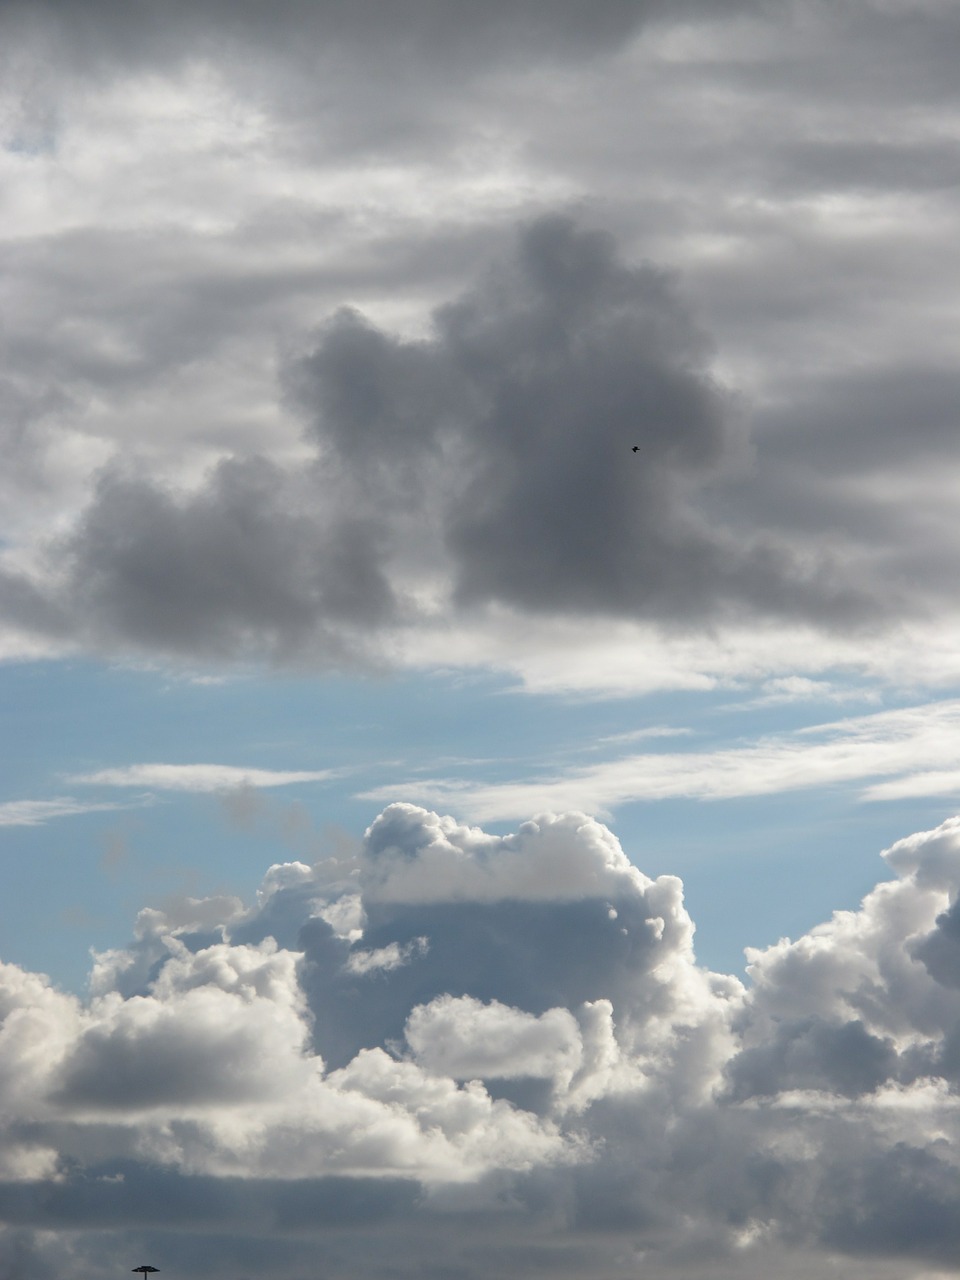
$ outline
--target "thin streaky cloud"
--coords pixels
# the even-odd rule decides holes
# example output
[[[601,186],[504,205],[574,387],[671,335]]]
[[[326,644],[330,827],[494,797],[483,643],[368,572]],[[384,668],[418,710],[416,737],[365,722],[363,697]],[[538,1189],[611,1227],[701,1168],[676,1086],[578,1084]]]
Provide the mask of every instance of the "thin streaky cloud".
[[[944,793],[960,766],[960,700],[954,699],[921,706],[894,710],[807,727],[788,734],[766,736],[747,745],[711,751],[639,753],[550,776],[517,782],[484,784],[460,779],[410,780],[363,793],[361,798],[381,801],[413,797],[434,804],[455,803],[458,812],[474,820],[516,819],[547,810],[579,809],[607,814],[625,802],[680,798],[710,800],[765,795],[883,778],[891,781],[865,788],[859,797],[867,801]]]
[[[875,703],[880,700],[877,691],[856,686],[837,685],[831,682],[797,675],[790,675],[765,681],[759,694],[744,701],[727,704],[724,708],[742,711],[817,701],[838,703],[858,701]]]
[[[893,801],[908,798],[939,797],[956,796],[960,795],[960,769],[948,769],[917,772],[892,780],[872,785],[865,790],[862,798],[871,801]]]
[[[94,812],[114,811],[131,807],[128,803],[92,802],[78,800],[72,797],[58,797],[45,800],[17,800],[0,803],[0,827],[11,826],[38,826],[56,818],[79,815]]]
[[[627,743],[656,738],[690,736],[694,731],[689,728],[656,725],[615,734],[605,735],[597,740],[596,747],[599,748],[607,745]]]
[[[340,771],[331,769],[307,771],[275,770],[218,764],[185,764],[143,763],[71,776],[70,781],[76,784],[116,787],[143,787],[163,790],[205,793],[246,788],[269,788],[303,783],[324,782],[340,775]]]

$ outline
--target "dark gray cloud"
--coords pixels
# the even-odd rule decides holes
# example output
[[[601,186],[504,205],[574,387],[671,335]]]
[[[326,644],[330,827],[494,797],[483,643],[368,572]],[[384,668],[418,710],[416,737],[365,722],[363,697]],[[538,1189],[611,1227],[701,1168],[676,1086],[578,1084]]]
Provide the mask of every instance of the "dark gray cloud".
[[[341,50],[360,46],[367,57],[373,50],[405,57],[454,59],[460,71],[469,66],[479,70],[491,56],[501,59],[575,57],[616,48],[647,20],[674,11],[683,17],[720,8],[715,0],[688,0],[672,7],[663,0],[599,0],[588,13],[574,0],[494,0],[465,12],[434,0],[401,0],[387,7],[376,0],[318,0],[278,0],[269,19],[255,0],[232,4],[219,0],[203,0],[199,3],[147,3],[133,8],[107,0],[80,0],[73,4],[57,0],[12,0],[4,6],[6,21],[21,35],[32,30],[67,45],[75,58],[99,67],[115,62],[132,65],[200,56],[222,57],[233,41],[247,53],[252,45],[262,54],[274,48],[295,55],[294,41],[301,44],[300,56],[317,59],[331,42]]]
[[[464,602],[499,600],[538,610],[660,614],[712,613],[718,594],[744,595],[751,572],[684,507],[683,488],[709,480],[738,450],[730,405],[705,371],[704,344],[662,272],[624,266],[607,236],[580,231],[565,219],[548,219],[532,225],[521,237],[517,254],[474,293],[436,312],[434,337],[423,342],[400,342],[347,314],[335,319],[295,378],[302,402],[315,408],[314,429],[322,445],[331,445],[359,488],[380,488],[386,498],[441,505],[444,545],[452,557],[455,594]]]
[[[938,191],[955,187],[960,180],[960,149],[948,143],[909,146],[895,141],[841,140],[823,139],[794,145],[782,156],[779,177],[783,189],[801,191],[831,190],[866,193],[880,193]]]
[[[826,557],[799,556],[773,533],[738,539],[720,521],[710,525],[698,509],[704,491],[747,464],[747,441],[734,398],[710,375],[707,344],[663,271],[624,264],[610,238],[556,217],[537,221],[521,235],[517,253],[476,290],[435,312],[433,336],[416,342],[394,339],[348,312],[332,319],[315,353],[293,370],[290,380],[303,406],[313,412],[313,431],[361,491],[380,493],[381,499],[438,510],[456,598],[462,604],[502,602],[537,611],[703,620],[734,610],[835,622],[876,614],[877,602]]]
[[[859,1019],[842,1024],[830,1023],[821,1019],[808,1018],[779,1023],[772,1040],[762,1046],[746,1049],[731,1062],[729,1072],[732,1094],[738,1100],[759,1096],[769,1096],[793,1089],[821,1089],[851,1097],[874,1092],[882,1083],[897,1075],[898,1059],[891,1040],[870,1034]]]
[[[333,521],[309,507],[312,494],[298,495],[294,484],[264,458],[222,463],[197,496],[178,497],[140,479],[111,475],[102,481],[97,498],[62,551],[74,607],[96,634],[123,637],[134,644],[186,655],[218,652],[229,656],[272,649],[294,655],[305,643],[335,650],[345,642],[335,628],[370,628],[389,617],[394,601],[380,564],[381,532],[371,515],[334,515]]]
[[[926,936],[917,940],[912,949],[913,956],[922,963],[936,981],[950,988],[960,988],[960,900],[957,900],[944,912],[937,917],[934,929]]]
[[[306,959],[302,981],[317,1018],[315,1036],[317,1050],[334,1066],[342,1066],[367,1044],[387,1045],[401,1038],[408,1009],[446,994],[501,1001],[539,1016],[552,1008],[611,996],[628,1018],[644,973],[658,964],[662,952],[647,922],[650,910],[644,901],[618,899],[568,904],[497,903],[381,908],[369,912],[362,947],[335,943],[328,925],[318,920],[305,927],[298,941]],[[410,957],[393,968],[354,974],[349,969],[351,953],[388,950]],[[421,951],[413,945],[421,937],[430,941]]]
[[[342,663],[374,654],[383,628],[417,624],[416,594],[431,583],[457,612],[491,604],[562,616],[601,615],[698,626],[733,615],[806,620],[829,627],[877,619],[880,597],[827,553],[796,552],[777,532],[733,531],[721,518],[723,485],[749,462],[748,441],[734,401],[709,372],[707,340],[693,323],[669,275],[651,267],[626,265],[608,236],[551,216],[523,229],[514,256],[494,267],[476,288],[434,312],[432,332],[420,340],[395,337],[353,311],[339,311],[322,327],[314,352],[291,362],[285,375],[286,395],[305,417],[317,462],[296,470],[257,456],[221,461],[199,488],[181,493],[130,471],[107,471],[79,522],[50,555],[51,587],[22,586],[21,625],[70,616],[74,638],[90,643],[191,657],[272,655],[275,659]]]
[[[9,1229],[0,1234],[0,1275],[5,1280],[26,1280],[34,1275],[43,1280],[56,1274],[54,1267],[38,1247],[34,1233],[28,1229]]]

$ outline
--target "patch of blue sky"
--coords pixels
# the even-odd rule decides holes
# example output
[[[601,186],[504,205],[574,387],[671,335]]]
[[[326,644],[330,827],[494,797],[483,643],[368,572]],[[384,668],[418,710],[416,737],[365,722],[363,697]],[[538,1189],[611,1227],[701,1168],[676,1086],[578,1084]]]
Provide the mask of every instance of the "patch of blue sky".
[[[57,132],[52,128],[39,128],[15,133],[3,141],[3,148],[14,155],[30,158],[51,156],[57,152]]]
[[[179,894],[252,896],[268,864],[322,856],[340,839],[356,839],[382,806],[384,789],[417,803],[436,781],[448,785],[447,803],[433,806],[467,819],[470,793],[540,779],[559,781],[551,796],[564,800],[565,781],[581,771],[660,757],[735,751],[774,736],[780,742],[823,724],[917,704],[917,698],[887,694],[881,707],[865,685],[838,701],[836,688],[793,690],[794,700],[771,699],[763,688],[670,693],[592,702],[522,694],[492,675],[408,674],[379,680],[273,675],[200,683],[158,672],[70,661],[0,667],[3,803],[73,798],[79,804],[118,806],[0,830],[0,956],[47,971],[64,986],[82,990],[89,964],[88,949],[123,945],[138,909]],[[839,908],[851,908],[886,871],[878,851],[906,833],[934,826],[955,809],[951,795],[907,795],[871,804],[863,800],[864,778],[837,780],[818,775],[809,784],[711,799],[675,794],[656,799],[625,795],[609,804],[609,820],[628,854],[646,874],[679,874],[685,882],[701,962],[725,971],[742,972],[744,949],[798,934]],[[218,796],[142,784],[123,787],[78,782],[78,776],[148,764],[200,764],[288,772],[334,771],[328,778],[260,789],[263,804],[244,813]],[[518,818],[493,815],[482,824],[498,833],[515,828]]]

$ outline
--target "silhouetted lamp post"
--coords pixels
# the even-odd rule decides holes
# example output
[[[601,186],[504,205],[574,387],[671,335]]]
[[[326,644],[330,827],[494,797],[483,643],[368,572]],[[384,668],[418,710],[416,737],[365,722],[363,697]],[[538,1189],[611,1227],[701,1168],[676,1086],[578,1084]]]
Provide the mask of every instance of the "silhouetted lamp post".
[[[142,1265],[132,1269],[132,1272],[137,1273],[142,1273],[144,1280],[146,1279],[148,1275],[158,1272],[158,1268],[147,1265]]]

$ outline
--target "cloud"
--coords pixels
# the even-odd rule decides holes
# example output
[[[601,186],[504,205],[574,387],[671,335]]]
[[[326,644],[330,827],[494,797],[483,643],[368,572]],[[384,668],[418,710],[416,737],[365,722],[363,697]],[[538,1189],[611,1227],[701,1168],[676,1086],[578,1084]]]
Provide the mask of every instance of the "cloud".
[[[454,16],[426,0],[402,0],[387,11],[371,0],[363,0],[346,8],[334,2],[306,4],[301,0],[284,0],[276,6],[273,22],[266,22],[254,4],[229,5],[217,0],[176,7],[161,20],[152,11],[129,11],[109,0],[81,0],[69,9],[41,0],[13,5],[8,8],[7,23],[21,43],[27,33],[51,43],[62,61],[81,71],[158,68],[193,57],[222,56],[222,45],[248,59],[253,47],[264,61],[281,53],[305,72],[307,51],[320,57],[331,44],[343,58],[362,50],[367,58],[384,57],[391,49],[417,65],[424,64],[435,80],[444,80],[432,61],[442,57],[454,63],[460,76],[480,73],[486,60],[513,62],[521,48],[526,56],[547,61],[582,56],[617,47],[649,16],[665,10],[662,0],[631,4],[621,0],[600,0],[590,21],[572,0],[525,0],[513,5],[496,0],[475,13]],[[689,13],[709,6],[709,0],[683,6]]]
[[[454,779],[415,779],[372,789],[363,796],[384,801],[403,793],[430,802],[453,803],[481,821],[516,817],[531,810],[577,804],[588,810],[607,812],[626,802],[681,797],[708,800],[773,794],[819,786],[888,777],[863,787],[861,798],[868,801],[892,800],[908,796],[949,795],[957,788],[957,769],[927,767],[956,759],[960,702],[949,700],[854,717],[763,738],[750,745],[681,752],[644,752],[530,781],[486,784]]]
[[[54,799],[38,800],[19,800],[0,803],[0,826],[31,826],[40,825],[58,817],[73,816],[87,813],[114,811],[131,806],[119,803],[82,801],[69,797],[59,797]]]
[[[191,793],[225,793],[225,801],[235,806],[248,790],[328,781],[338,774],[338,770],[288,771],[215,764],[192,764],[182,765],[154,763],[130,765],[70,776],[70,783],[91,786],[141,789],[145,794],[131,802],[89,801],[67,796],[48,799],[16,800],[0,803],[0,826],[37,826],[57,818],[99,812],[111,812],[152,804],[151,791],[181,791]],[[116,850],[110,856],[115,859]]]
[[[517,833],[502,839],[399,802],[386,809],[368,829],[360,875],[365,901],[408,902],[495,902],[499,900],[574,901],[584,896],[619,895],[645,883],[608,830],[583,814],[551,815],[522,824]]]
[[[611,746],[652,739],[672,737],[684,737],[693,732],[688,729],[679,727],[654,725],[620,733],[604,735],[597,740],[593,749],[601,750]]]
[[[218,764],[183,764],[145,763],[105,769],[73,776],[70,781],[92,786],[129,787],[194,792],[217,792],[251,788],[266,788],[329,780],[336,774],[334,770],[303,771],[277,770]]]
[[[467,621],[479,611],[508,608],[530,615],[644,620],[694,629],[748,615],[767,620],[803,620],[829,630],[881,619],[886,599],[828,555],[794,552],[788,542],[758,528],[746,535],[703,513],[711,491],[748,463],[748,445],[733,401],[709,369],[708,346],[664,271],[624,263],[612,238],[556,216],[536,219],[519,232],[513,255],[455,300],[435,310],[429,335],[415,340],[389,334],[354,310],[340,309],[321,327],[312,352],[289,362],[284,377],[288,402],[302,415],[315,460],[294,468],[257,455],[227,457],[190,487],[162,483],[116,464],[102,473],[91,501],[72,527],[48,547],[45,573],[10,578],[10,622],[97,649],[194,659],[249,659],[350,667],[384,663],[401,639],[445,617]]]
[[[548,1076],[559,1094],[581,1107],[620,1064],[610,996],[575,1002],[575,1013],[548,1001],[548,992],[569,1000],[575,988],[617,995],[620,1037],[633,1037],[711,996],[692,964],[690,929],[675,878],[648,879],[629,865],[610,832],[580,815],[527,824],[519,839],[491,837],[409,806],[393,806],[369,831],[357,865],[293,865],[270,872],[256,906],[243,914],[226,902],[185,904],[179,918],[144,912],[132,947],[98,958],[92,1000],[86,1007],[10,965],[4,971],[9,999],[61,1010],[56,1046],[36,1023],[21,1080],[34,1079],[40,1116],[69,1129],[80,1146],[105,1124],[118,1127],[116,1155],[157,1160],[185,1172],[292,1178],[340,1172],[381,1177],[394,1171],[444,1183],[585,1157],[579,1133],[561,1133],[549,1107],[543,1116],[515,1106],[480,1083]],[[338,934],[327,921],[359,885],[361,929]],[[554,928],[564,918],[581,943],[565,956]],[[482,994],[450,995],[465,982]],[[677,984],[669,974],[677,963],[686,976]],[[30,1064],[44,1052],[42,1079]],[[345,1054],[340,1047],[352,1036],[357,1048]],[[292,939],[293,947],[277,945],[276,933]],[[415,919],[427,930],[409,937]]]
[[[740,710],[744,710],[812,701],[834,702],[857,701],[879,701],[876,691],[842,685],[838,687],[827,681],[793,675],[765,680],[760,691],[755,697],[737,702],[735,706]]]
[[[801,34],[782,4],[602,3],[586,22],[575,4],[490,4],[453,20],[429,0],[394,5],[281,3],[267,24],[253,6],[206,2],[158,12],[90,0],[71,5],[19,0],[1,13],[6,241],[0,252],[15,324],[1,396],[9,439],[2,611],[4,653],[86,651],[183,661],[264,659],[326,667],[424,661],[439,649],[487,664],[524,648],[565,688],[607,668],[600,639],[580,658],[560,640],[543,655],[528,635],[647,622],[658,661],[624,657],[618,679],[694,678],[670,644],[697,636],[721,666],[750,630],[776,670],[792,625],[808,627],[832,659],[870,665],[886,641],[929,654],[953,607],[951,420],[956,381],[949,341],[952,161],[938,122],[955,94],[944,55],[956,33],[950,6],[930,3],[912,24],[882,6],[817,8]]]
[[[145,911],[130,947],[99,958],[92,998],[85,1003],[12,964],[0,967],[0,1093],[5,1130],[0,1219],[45,1231],[136,1230],[148,1222],[165,1249],[168,1233],[240,1230],[287,1246],[291,1224],[314,1240],[334,1221],[347,1237],[372,1230],[388,1252],[403,1247],[410,1269],[452,1255],[451,1230],[481,1264],[503,1263],[510,1249],[528,1251],[586,1249],[610,1275],[628,1275],[624,1236],[644,1251],[648,1271],[667,1275],[685,1255],[697,1275],[706,1264],[760,1271],[786,1249],[811,1274],[827,1274],[839,1252],[859,1275],[879,1251],[912,1267],[947,1265],[957,1237],[948,1205],[955,1184],[960,976],[956,904],[960,889],[960,818],[896,843],[885,856],[896,877],[803,937],[750,953],[750,986],[697,967],[679,880],[648,878],[627,862],[611,832],[581,814],[539,818],[516,836],[495,837],[408,805],[385,810],[354,857],[273,867],[254,905],[198,901],[177,916]],[[359,928],[336,932],[327,921],[333,907],[358,896]],[[383,1266],[369,1240],[348,1272]]]
[[[377,523],[358,514],[342,514],[325,523],[317,509],[317,494],[306,491],[264,459],[222,462],[205,488],[192,497],[176,497],[144,481],[116,476],[104,478],[97,498],[64,549],[71,574],[67,591],[79,619],[104,636],[174,653],[238,655],[269,647],[292,656],[307,643],[347,658],[348,636],[356,634],[355,645],[362,656],[364,628],[385,620],[392,612],[392,593],[381,569]]]
[[[552,1081],[559,1092],[567,1094],[587,1055],[587,1075],[597,1064],[584,1051],[584,1042],[577,1018],[567,1009],[554,1007],[536,1017],[493,1000],[485,1004],[469,996],[454,998],[446,994],[413,1010],[405,1025],[404,1038],[416,1060],[434,1074],[450,1076],[459,1080],[483,1079],[487,1081],[538,1079]],[[606,1065],[611,1068],[619,1060],[619,1049],[613,1031],[610,1001],[583,1005],[582,1017],[596,1028],[596,1018],[606,1032]]]
[[[430,941],[425,937],[420,937],[401,947],[395,942],[384,947],[367,951],[354,950],[349,956],[346,962],[346,967],[349,972],[360,975],[393,969],[410,962],[415,955],[427,949]],[[324,916],[333,928],[338,923],[336,915],[330,912]],[[347,933],[338,935],[348,937],[352,941],[356,940],[350,937],[352,930],[348,929]],[[357,937],[362,936],[362,931],[358,930]]]
[[[945,769],[913,772],[901,778],[873,784],[864,790],[862,798],[873,801],[891,801],[906,797],[953,796],[960,787],[960,769]]]
[[[302,1000],[295,981],[295,957],[266,942],[257,948],[212,946],[192,956],[182,947],[166,961],[149,998],[119,1001],[104,995],[74,1046],[60,1064],[53,1087],[53,1102],[82,1114],[119,1111],[129,1115],[171,1104],[185,1116],[214,1103],[219,1107],[255,1101],[262,1104],[304,1086],[310,1078],[305,1063],[301,1069],[298,1052],[304,1039]]]
[[[293,389],[313,419],[313,430],[363,496],[374,492],[403,513],[439,498],[442,540],[451,561],[454,598],[462,604],[494,603],[562,614],[590,613],[691,620],[724,615],[734,604],[761,613],[799,613],[824,621],[871,611],[870,601],[853,585],[840,582],[830,567],[796,561],[785,543],[738,541],[727,529],[705,523],[695,509],[703,489],[746,460],[732,400],[709,373],[706,341],[690,319],[666,273],[622,263],[609,236],[579,230],[567,218],[540,219],[522,233],[514,260],[465,296],[435,312],[432,338],[417,342],[395,340],[349,311],[333,318],[314,353],[292,372]]]

